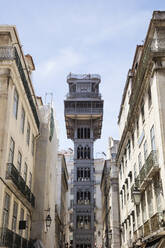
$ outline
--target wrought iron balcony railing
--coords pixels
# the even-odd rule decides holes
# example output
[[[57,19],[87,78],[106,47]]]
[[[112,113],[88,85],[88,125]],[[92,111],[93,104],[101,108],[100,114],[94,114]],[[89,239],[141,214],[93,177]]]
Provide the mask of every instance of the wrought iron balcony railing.
[[[132,193],[135,187],[141,190],[143,190],[148,184],[157,171],[159,171],[159,167],[157,157],[157,152],[154,150],[152,150],[147,158],[145,163],[141,169],[138,176],[135,179],[135,185],[134,183],[131,189],[131,193]]]
[[[94,98],[101,99],[101,94],[100,93],[90,92],[71,92],[69,93],[68,93],[66,97],[67,97],[67,99],[82,98]]]
[[[28,248],[28,245],[29,241],[23,238],[19,235],[15,233],[7,228],[0,228],[0,247],[6,247],[23,248]]]
[[[27,79],[26,78],[22,63],[17,51],[18,50],[14,47],[8,46],[0,46],[0,61],[7,60],[15,60],[20,76],[21,79],[27,96],[30,106],[32,110],[35,121],[38,128],[39,128],[39,120],[37,112],[32,96]]]
[[[164,228],[165,226],[165,215],[163,211],[162,212],[158,212],[156,213],[141,226],[142,232],[141,234],[144,238],[154,233],[155,232],[159,232],[160,229],[162,231],[161,227],[162,228]]]
[[[35,198],[29,187],[27,186],[25,181],[21,176],[19,173],[19,172],[15,166],[11,163],[8,163],[7,166],[6,179],[10,179],[20,191],[31,204],[34,208],[35,204]]]

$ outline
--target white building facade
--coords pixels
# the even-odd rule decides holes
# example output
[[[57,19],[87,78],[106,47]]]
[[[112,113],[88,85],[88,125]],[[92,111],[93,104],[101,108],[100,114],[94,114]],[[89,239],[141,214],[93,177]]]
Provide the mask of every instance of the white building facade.
[[[164,83],[165,79],[165,12],[155,11],[151,20],[145,41],[143,46],[137,46],[132,68],[129,70],[122,100],[118,121],[120,132],[120,142],[117,157],[117,161],[119,168],[120,215],[121,233],[122,248],[135,247],[157,247],[165,247],[164,241],[165,229],[165,180],[164,182],[165,173],[165,101],[164,101],[165,87]]]

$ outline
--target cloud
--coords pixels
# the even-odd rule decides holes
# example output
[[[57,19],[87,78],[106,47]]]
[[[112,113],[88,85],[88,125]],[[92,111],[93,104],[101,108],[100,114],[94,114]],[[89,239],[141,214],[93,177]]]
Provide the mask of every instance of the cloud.
[[[38,69],[36,72],[36,77],[42,78],[42,80],[44,80],[53,76],[58,75],[64,72],[64,71],[68,71],[68,72],[74,68],[82,63],[83,63],[84,59],[82,55],[76,52],[74,49],[70,48],[67,47],[60,50],[58,55],[56,57],[52,58],[48,58],[48,60],[43,62],[42,63],[38,65]]]

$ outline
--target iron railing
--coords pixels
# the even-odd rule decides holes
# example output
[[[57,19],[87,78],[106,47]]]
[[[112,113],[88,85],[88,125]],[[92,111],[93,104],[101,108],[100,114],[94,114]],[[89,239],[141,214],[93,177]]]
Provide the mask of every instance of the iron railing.
[[[96,98],[101,99],[101,94],[100,93],[90,92],[71,92],[67,94],[67,99],[78,98]]]
[[[159,168],[158,165],[157,158],[157,154],[155,150],[152,150],[147,158],[145,163],[141,169],[139,175],[140,179],[140,183],[143,183],[144,180],[147,179],[149,174],[150,174],[151,170],[157,169],[156,170]]]
[[[29,241],[23,238],[19,235],[15,233],[7,228],[0,228],[0,247],[18,248],[28,248],[28,245]]]
[[[82,113],[87,114],[101,114],[103,113],[103,109],[101,108],[80,108],[76,107],[70,108],[72,107],[68,108],[66,106],[65,111],[65,113],[68,114],[76,114],[74,113],[79,114],[84,114]]]
[[[98,74],[75,74],[71,73],[67,76],[67,80],[75,80],[73,79],[79,80],[83,80],[81,79],[85,80],[94,79],[101,80],[101,76]]]
[[[12,181],[25,197],[31,204],[34,208],[35,204],[35,198],[29,187],[27,186],[25,181],[21,176],[19,173],[19,172],[15,166],[11,163],[8,163],[7,166],[6,179],[8,179],[12,180]]]
[[[32,96],[29,86],[29,84],[26,78],[22,64],[16,48],[15,47],[7,46],[0,46],[0,61],[5,60],[15,60],[20,76],[21,79],[27,96],[29,103],[31,107],[36,124],[39,130],[39,120],[37,112]]]

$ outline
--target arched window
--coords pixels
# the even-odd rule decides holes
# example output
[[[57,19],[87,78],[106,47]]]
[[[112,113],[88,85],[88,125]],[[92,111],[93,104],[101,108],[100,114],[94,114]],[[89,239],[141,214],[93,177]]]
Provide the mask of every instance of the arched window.
[[[84,159],[87,159],[87,148],[85,146],[84,151]]]
[[[77,151],[77,159],[80,159],[81,155],[81,146],[78,146]]]
[[[77,131],[77,138],[80,139],[80,128],[78,128]]]
[[[83,147],[81,147],[80,158],[81,159],[83,159]]]
[[[90,147],[88,147],[87,154],[87,158],[90,159]]]
[[[90,139],[90,128],[88,128],[87,131],[88,133],[87,138]]]
[[[83,128],[81,128],[81,139],[83,139]]]

